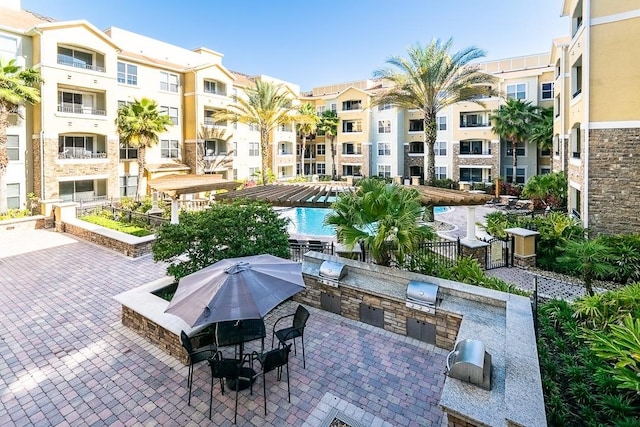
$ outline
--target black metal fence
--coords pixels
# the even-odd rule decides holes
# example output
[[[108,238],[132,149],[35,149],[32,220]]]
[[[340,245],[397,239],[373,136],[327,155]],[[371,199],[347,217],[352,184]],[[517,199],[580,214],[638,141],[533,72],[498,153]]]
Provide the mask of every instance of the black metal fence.
[[[166,223],[170,222],[170,220],[162,217],[162,216],[138,212],[126,209],[118,208],[112,205],[83,205],[76,208],[77,217],[80,217],[94,213],[100,214],[104,211],[108,212],[116,219],[121,219],[130,223],[144,225],[157,230],[161,226]]]

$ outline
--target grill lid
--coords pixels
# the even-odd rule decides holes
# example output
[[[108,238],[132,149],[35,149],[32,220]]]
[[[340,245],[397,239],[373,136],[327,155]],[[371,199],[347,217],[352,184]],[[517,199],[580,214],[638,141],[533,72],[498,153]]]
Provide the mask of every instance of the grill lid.
[[[410,281],[407,288],[407,300],[415,303],[427,305],[432,306],[436,306],[438,288],[437,284],[415,281]]]
[[[324,261],[321,265],[319,269],[319,276],[325,278],[330,279],[336,281],[341,280],[347,273],[345,265],[337,262],[329,261]]]
[[[487,390],[490,390],[491,384],[491,355],[485,351],[485,347],[483,341],[472,339],[465,339],[457,343],[454,349],[447,357],[447,376],[471,383]]]

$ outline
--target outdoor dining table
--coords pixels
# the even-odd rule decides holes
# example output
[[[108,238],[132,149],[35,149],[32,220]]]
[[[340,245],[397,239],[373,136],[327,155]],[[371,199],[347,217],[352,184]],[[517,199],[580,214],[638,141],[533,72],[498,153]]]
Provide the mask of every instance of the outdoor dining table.
[[[266,335],[266,329],[263,319],[247,319],[235,321],[225,321],[216,323],[215,328],[216,345],[219,347],[233,346],[237,346],[237,351],[239,363],[244,364],[245,360],[244,351],[244,343],[260,339],[262,340],[261,349],[264,350],[264,339]],[[245,389],[250,386],[256,373],[251,367],[241,367],[240,377],[241,377],[238,387],[239,390]],[[235,381],[226,381],[227,388],[231,390],[235,390]],[[251,380],[244,379],[249,377]]]

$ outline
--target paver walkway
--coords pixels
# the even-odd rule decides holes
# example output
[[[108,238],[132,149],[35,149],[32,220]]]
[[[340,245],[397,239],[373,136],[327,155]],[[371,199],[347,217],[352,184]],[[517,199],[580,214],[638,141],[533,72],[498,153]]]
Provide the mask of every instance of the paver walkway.
[[[151,256],[131,259],[98,246],[50,231],[36,230],[27,232],[8,232],[0,234],[0,283],[3,295],[0,301],[0,426],[96,425],[169,425],[232,425],[234,392],[220,396],[219,387],[214,390],[213,421],[208,421],[209,373],[205,364],[196,366],[192,407],[187,406],[186,367],[121,325],[119,306],[111,296],[165,275],[165,265],[152,262]],[[319,425],[329,402],[368,425],[429,426],[442,424],[443,416],[438,404],[443,384],[446,351],[421,342],[319,310],[310,309],[311,315],[306,332],[307,370],[303,369],[300,351],[290,359],[292,401],[287,403],[286,382],[277,382],[272,374],[267,376],[268,416],[264,416],[261,378],[254,388],[254,396],[242,390],[239,400],[238,425]],[[279,307],[267,321],[268,329],[274,317],[294,310],[294,303]]]

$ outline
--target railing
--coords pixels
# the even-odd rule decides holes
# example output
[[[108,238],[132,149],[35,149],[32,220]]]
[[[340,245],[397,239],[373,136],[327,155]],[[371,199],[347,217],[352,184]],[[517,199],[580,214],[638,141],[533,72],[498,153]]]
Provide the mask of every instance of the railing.
[[[341,153],[344,155],[362,155],[362,150],[346,150]]]
[[[57,62],[58,64],[72,67],[84,69],[101,72],[105,72],[106,71],[104,67],[86,63],[81,61],[76,61],[68,59],[59,56]]]
[[[580,211],[577,210],[572,208],[571,213],[576,219],[581,219],[581,215]]]
[[[480,151],[478,150],[466,151],[462,151],[461,150],[460,155],[491,155],[492,153],[491,149],[487,149],[489,150],[484,150]]]
[[[468,128],[483,127],[487,127],[492,125],[488,122],[483,122],[481,123],[462,123],[460,124],[460,128]]]
[[[227,121],[217,121],[214,119],[210,117],[205,117],[204,119],[204,123],[205,125],[216,126],[227,126]]]
[[[117,208],[114,206],[108,206],[104,204],[92,204],[82,206],[76,207],[76,213],[77,217],[81,217],[90,214],[94,212],[99,213],[106,210],[112,214],[114,218],[119,218],[125,220],[130,223],[143,223],[155,230],[159,229],[163,225],[170,222],[170,220],[161,216],[137,212],[125,209]]]
[[[581,94],[582,89],[581,88],[577,89],[572,95],[572,98],[574,98]]]
[[[204,93],[211,94],[219,95],[222,96],[226,96],[226,90],[210,90],[204,89]]]
[[[83,114],[98,115],[102,115],[102,116],[106,115],[106,111],[99,109],[93,109],[93,108],[76,104],[58,104],[58,111],[64,113]]]
[[[58,159],[107,159],[107,153],[103,152],[94,152],[87,150],[82,149],[70,148],[58,153]]]
[[[577,151],[579,152],[572,152],[572,158],[579,159],[581,158],[581,152]]]

